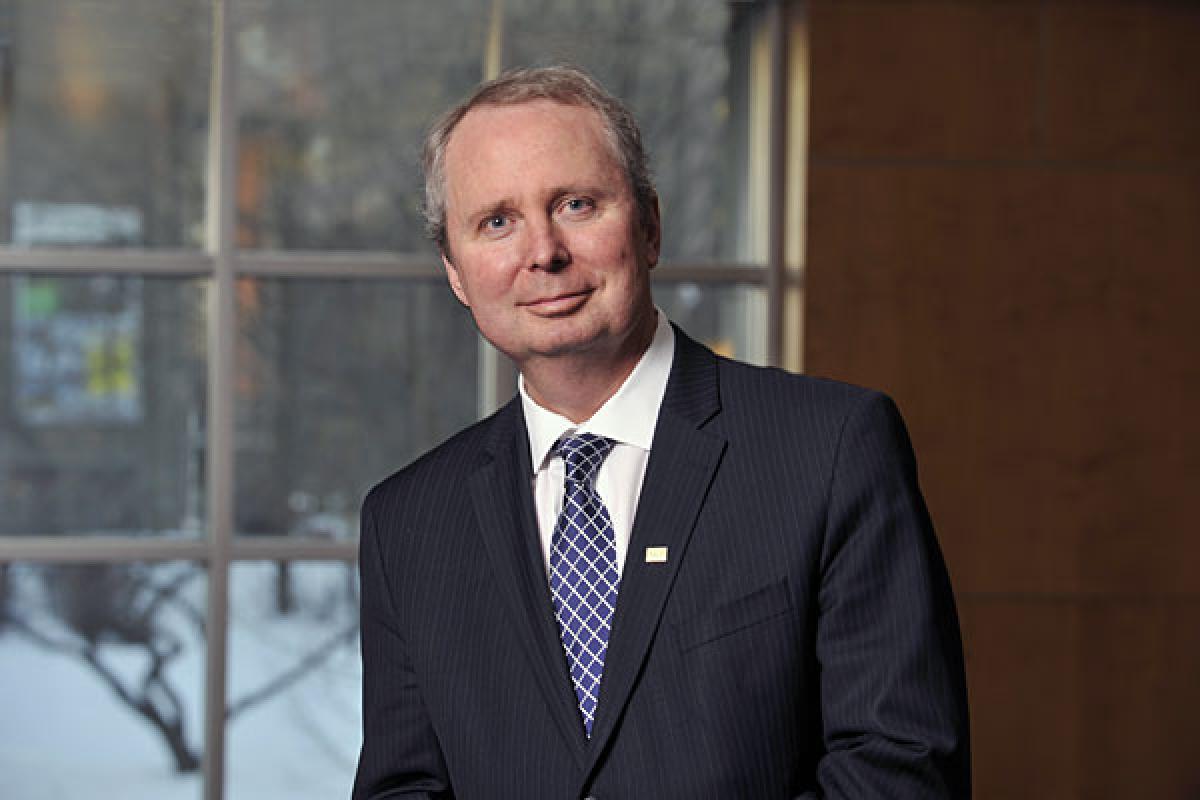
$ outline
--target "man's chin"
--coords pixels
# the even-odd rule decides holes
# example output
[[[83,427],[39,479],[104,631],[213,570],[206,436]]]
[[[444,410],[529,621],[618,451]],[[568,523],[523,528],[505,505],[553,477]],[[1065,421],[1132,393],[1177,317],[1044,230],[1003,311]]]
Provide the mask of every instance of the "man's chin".
[[[565,328],[563,330],[548,332],[544,335],[536,337],[527,343],[523,357],[519,358],[510,354],[510,358],[519,364],[531,360],[542,360],[567,359],[584,356],[601,356],[619,349],[615,336],[605,330],[600,332]]]
[[[598,352],[603,350],[597,340],[584,337],[561,337],[551,341],[541,342],[530,348],[530,356],[534,358],[551,359]]]

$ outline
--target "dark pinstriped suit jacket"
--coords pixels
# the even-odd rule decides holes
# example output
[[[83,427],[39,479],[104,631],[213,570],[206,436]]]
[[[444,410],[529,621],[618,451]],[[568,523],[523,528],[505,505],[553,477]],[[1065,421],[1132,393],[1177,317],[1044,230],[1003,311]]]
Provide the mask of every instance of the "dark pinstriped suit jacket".
[[[591,796],[606,800],[968,797],[967,717],[961,645],[950,585],[918,490],[914,462],[902,421],[890,400],[876,392],[723,360],[677,331],[675,360],[657,426],[622,578],[592,739],[583,734],[555,622],[535,524],[528,441],[519,400],[455,437],[373,489],[364,503],[361,548],[365,732],[353,798],[557,799]],[[667,563],[645,563],[649,546],[668,547]]]

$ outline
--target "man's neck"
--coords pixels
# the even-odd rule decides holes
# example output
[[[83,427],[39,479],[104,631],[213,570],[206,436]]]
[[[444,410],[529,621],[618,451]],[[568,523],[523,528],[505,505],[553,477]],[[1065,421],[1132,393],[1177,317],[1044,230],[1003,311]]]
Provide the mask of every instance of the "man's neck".
[[[657,326],[657,311],[651,310],[615,353],[584,353],[542,358],[531,358],[520,366],[526,392],[539,405],[563,416],[575,423],[580,423],[590,418],[618,391],[652,343]]]

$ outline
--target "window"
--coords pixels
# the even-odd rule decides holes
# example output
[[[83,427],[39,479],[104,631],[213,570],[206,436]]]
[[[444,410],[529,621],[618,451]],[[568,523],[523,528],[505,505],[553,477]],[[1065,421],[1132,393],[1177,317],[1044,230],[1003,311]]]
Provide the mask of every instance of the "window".
[[[638,0],[447,0],[434,4],[366,0],[0,0],[0,698],[11,723],[0,728],[0,768],[7,790],[24,797],[112,794],[124,798],[327,797],[348,791],[358,747],[357,509],[366,488],[511,396],[513,377],[448,291],[434,250],[422,239],[417,154],[423,130],[434,115],[505,65],[569,60],[590,69],[633,107],[643,127],[664,205],[664,262],[654,273],[656,300],[671,318],[721,352],[761,363],[781,360],[784,296],[799,293],[798,255],[785,221],[800,218],[783,182],[797,178],[781,137],[790,136],[786,90],[799,79],[782,54],[797,28],[799,7],[778,2]]]

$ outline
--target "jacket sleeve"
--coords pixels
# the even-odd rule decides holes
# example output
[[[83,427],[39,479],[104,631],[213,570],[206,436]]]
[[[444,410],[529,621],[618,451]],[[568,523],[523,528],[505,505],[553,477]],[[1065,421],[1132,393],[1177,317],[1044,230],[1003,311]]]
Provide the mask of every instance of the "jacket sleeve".
[[[970,794],[969,743],[964,665],[957,617],[949,580],[917,482],[915,458],[900,414],[890,399],[874,391],[860,398],[844,422],[830,479],[827,521],[821,561],[817,653],[821,677],[822,731],[826,753],[817,766],[817,781],[824,798],[968,798]]]
[[[372,499],[369,495],[362,512],[359,561],[361,592],[361,634],[363,673],[363,742],[352,794],[353,800],[394,800],[405,799],[452,800],[453,794],[437,737],[423,703],[419,684],[410,663],[391,587],[391,582],[372,511]]]

